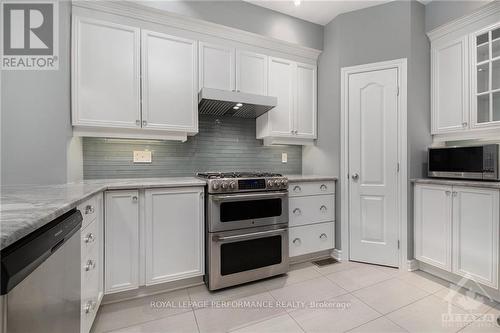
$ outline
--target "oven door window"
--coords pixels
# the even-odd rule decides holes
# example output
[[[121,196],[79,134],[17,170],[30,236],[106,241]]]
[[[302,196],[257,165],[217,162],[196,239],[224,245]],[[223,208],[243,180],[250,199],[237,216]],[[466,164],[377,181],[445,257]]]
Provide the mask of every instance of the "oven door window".
[[[220,222],[228,222],[244,220],[258,219],[263,218],[278,217],[282,215],[282,200],[279,198],[274,198],[272,199],[256,200],[234,201],[224,202],[220,204]]]
[[[236,242],[222,244],[220,249],[221,253],[221,276],[233,274],[250,270],[278,264],[282,263],[282,237],[279,235]]]

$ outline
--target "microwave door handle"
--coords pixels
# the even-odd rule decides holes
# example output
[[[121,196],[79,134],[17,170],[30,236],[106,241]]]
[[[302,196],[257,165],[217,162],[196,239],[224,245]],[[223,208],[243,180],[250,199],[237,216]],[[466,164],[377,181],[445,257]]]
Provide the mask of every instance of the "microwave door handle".
[[[279,192],[277,193],[272,193],[250,194],[246,194],[224,195],[213,195],[212,198],[213,201],[238,201],[250,199],[255,199],[278,198],[285,197],[289,194],[286,192]]]
[[[264,236],[272,234],[278,234],[286,231],[288,229],[286,228],[280,228],[282,229],[278,229],[267,231],[257,232],[240,235],[228,236],[214,236],[213,239],[214,241],[219,242],[237,240],[251,239],[260,236]]]

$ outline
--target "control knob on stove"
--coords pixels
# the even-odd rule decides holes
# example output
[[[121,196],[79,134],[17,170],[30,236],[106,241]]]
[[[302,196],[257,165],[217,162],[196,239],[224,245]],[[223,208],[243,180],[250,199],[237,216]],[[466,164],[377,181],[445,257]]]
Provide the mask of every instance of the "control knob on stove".
[[[267,184],[269,188],[270,187],[273,187],[274,185],[273,181],[272,180],[268,180]]]
[[[227,182],[222,182],[221,187],[223,189],[227,189],[228,185]]]
[[[285,180],[281,180],[281,184],[284,188],[287,184],[287,181]]]
[[[274,183],[274,184],[277,188],[280,184],[280,181],[279,180],[275,180]]]
[[[217,182],[213,182],[212,185],[212,189],[214,190],[218,190],[219,188],[219,183]]]
[[[233,181],[231,181],[229,185],[230,190],[231,189],[235,189],[236,185],[237,184]]]

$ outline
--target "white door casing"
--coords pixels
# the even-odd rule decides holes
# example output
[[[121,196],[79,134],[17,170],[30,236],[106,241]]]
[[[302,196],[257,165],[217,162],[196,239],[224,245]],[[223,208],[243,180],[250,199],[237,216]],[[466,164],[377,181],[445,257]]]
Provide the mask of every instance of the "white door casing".
[[[350,75],[348,88],[349,92],[348,106],[349,136],[349,162],[350,188],[349,205],[350,259],[354,260],[391,266],[399,266],[398,236],[399,232],[398,211],[398,68],[393,68],[359,73]]]

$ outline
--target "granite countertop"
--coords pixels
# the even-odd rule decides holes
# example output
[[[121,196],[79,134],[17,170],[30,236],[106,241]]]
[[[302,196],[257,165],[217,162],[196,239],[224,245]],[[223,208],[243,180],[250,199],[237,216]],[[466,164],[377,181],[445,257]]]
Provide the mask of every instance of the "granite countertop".
[[[491,188],[500,189],[500,182],[496,181],[479,181],[467,180],[451,179],[429,178],[419,178],[415,179],[411,179],[411,183],[432,184],[442,185],[459,186],[479,187],[484,188]]]
[[[330,176],[312,175],[283,175],[287,177],[289,182],[304,182],[323,181],[337,181],[337,177]]]
[[[30,186],[26,185],[16,186],[4,186],[0,188],[0,249],[4,248],[46,224],[75,207],[97,193],[109,190],[169,187],[204,186],[207,182],[193,177],[169,177],[165,178],[121,179],[89,180],[79,183],[45,186]]]

